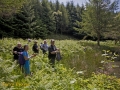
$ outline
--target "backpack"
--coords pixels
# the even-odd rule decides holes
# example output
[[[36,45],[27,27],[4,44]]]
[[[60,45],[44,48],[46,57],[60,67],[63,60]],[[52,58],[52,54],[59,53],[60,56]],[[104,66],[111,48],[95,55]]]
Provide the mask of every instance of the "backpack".
[[[23,52],[21,52],[21,54],[19,56],[18,61],[20,65],[24,65],[25,64],[25,60],[23,54]]]
[[[56,55],[56,60],[59,61],[62,59],[60,52],[59,51]]]

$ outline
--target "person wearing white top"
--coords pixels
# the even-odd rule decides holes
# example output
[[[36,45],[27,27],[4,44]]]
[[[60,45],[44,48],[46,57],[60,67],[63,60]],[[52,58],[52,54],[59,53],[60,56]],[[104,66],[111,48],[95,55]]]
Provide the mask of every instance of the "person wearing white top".
[[[46,53],[48,50],[48,46],[46,40],[44,40],[44,42],[41,46],[43,53],[43,54],[47,54]]]

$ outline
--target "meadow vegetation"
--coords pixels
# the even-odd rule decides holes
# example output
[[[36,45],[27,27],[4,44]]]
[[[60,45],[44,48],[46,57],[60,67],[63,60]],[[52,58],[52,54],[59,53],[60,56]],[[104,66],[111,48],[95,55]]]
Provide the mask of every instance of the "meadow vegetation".
[[[113,53],[119,49],[119,45],[114,45],[114,42],[112,41],[101,42],[101,47],[96,46],[96,42],[92,41],[74,40],[56,40],[56,46],[60,48],[62,56],[62,60],[60,62],[56,62],[55,70],[49,65],[49,61],[46,54],[43,56],[42,52],[30,61],[31,70],[33,73],[32,77],[30,76],[24,77],[24,74],[22,74],[19,68],[19,67],[13,59],[12,50],[13,48],[17,43],[19,40],[23,45],[29,42],[26,41],[28,40],[19,39],[5,38],[0,40],[0,73],[1,71],[0,78],[0,90],[119,90],[120,88],[120,79],[115,76],[113,75],[115,74],[108,74],[100,72],[99,73],[100,69],[104,69],[104,65],[109,62],[113,62],[114,58],[119,57]],[[33,53],[31,47],[32,49],[33,42],[29,43],[30,48],[29,53],[31,54]],[[40,43],[43,41],[39,39],[38,42]],[[50,42],[49,38],[48,40],[47,39],[48,43]]]

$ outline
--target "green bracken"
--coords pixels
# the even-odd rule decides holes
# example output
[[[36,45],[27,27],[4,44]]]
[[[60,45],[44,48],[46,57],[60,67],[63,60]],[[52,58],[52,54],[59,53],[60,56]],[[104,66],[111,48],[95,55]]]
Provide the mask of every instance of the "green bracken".
[[[30,64],[31,70],[33,73],[32,77],[30,76],[24,77],[24,73],[23,75],[20,70],[18,65],[13,61],[12,56],[12,50],[13,48],[17,43],[19,40],[23,45],[29,42],[26,41],[28,40],[16,39],[9,38],[5,38],[0,40],[0,73],[1,71],[0,78],[0,90],[119,90],[120,88],[120,79],[115,77],[116,76],[111,76],[100,73],[96,73],[99,68],[103,66],[103,63],[100,63],[107,60],[107,58],[103,55],[104,53],[103,49],[104,50],[112,50],[114,46],[116,48],[112,42],[112,41],[101,42],[101,47],[96,46],[94,41],[90,41],[66,40],[56,40],[56,46],[60,48],[62,56],[62,60],[60,62],[56,62],[55,70],[49,65],[49,61],[47,57],[47,55],[43,56],[41,50],[39,55],[38,55],[34,58],[30,60]],[[33,41],[29,43],[30,48],[29,53],[31,54],[33,53],[31,48],[33,44]],[[39,39],[38,42],[40,43],[43,41]],[[46,40],[49,42],[50,44],[50,40]]]

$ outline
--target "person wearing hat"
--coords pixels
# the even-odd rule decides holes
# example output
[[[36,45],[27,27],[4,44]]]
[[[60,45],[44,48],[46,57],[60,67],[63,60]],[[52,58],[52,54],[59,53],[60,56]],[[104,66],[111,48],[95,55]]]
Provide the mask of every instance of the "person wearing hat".
[[[19,55],[22,51],[23,53],[23,49],[22,46],[20,42],[19,43],[18,41],[17,46],[16,45],[13,49],[13,56],[14,54],[13,59],[18,61]]]
[[[39,50],[36,39],[34,42],[34,44],[32,48],[33,52],[35,53],[39,53]]]
[[[56,55],[59,51],[56,47],[55,44],[55,40],[53,38],[51,41],[51,44],[48,49],[48,57],[50,61],[50,63],[54,69]]]

